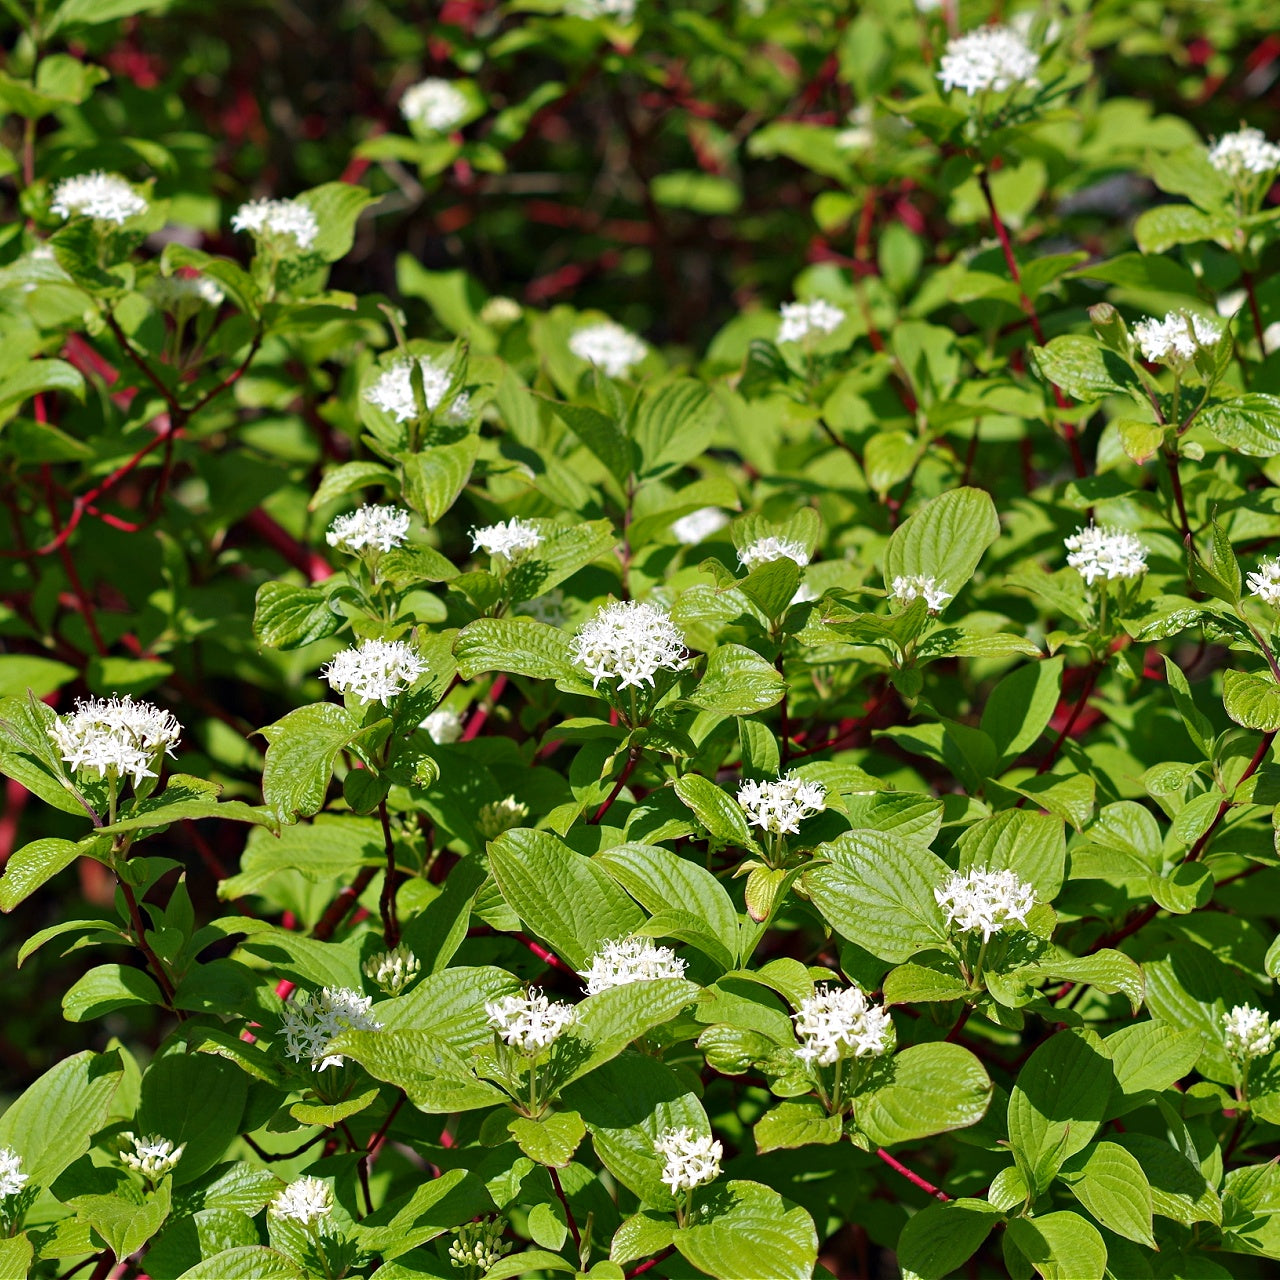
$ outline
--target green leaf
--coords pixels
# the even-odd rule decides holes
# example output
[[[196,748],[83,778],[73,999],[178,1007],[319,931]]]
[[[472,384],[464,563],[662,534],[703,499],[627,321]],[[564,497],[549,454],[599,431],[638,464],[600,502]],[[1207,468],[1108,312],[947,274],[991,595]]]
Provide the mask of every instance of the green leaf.
[[[1196,416],[1195,422],[1228,447],[1248,457],[1271,457],[1280,454],[1280,397],[1263,393],[1250,393],[1210,404]]]
[[[1156,1244],[1152,1231],[1152,1198],[1151,1189],[1141,1164],[1130,1152],[1112,1142],[1100,1141],[1090,1146],[1063,1164],[1059,1175],[1075,1196],[1101,1225],[1130,1240],[1154,1249]]]
[[[302,193],[296,198],[314,212],[319,226],[319,232],[309,252],[319,255],[325,262],[335,262],[350,252],[354,239],[356,222],[363,210],[381,199],[364,188],[343,182],[330,182]]]
[[[914,963],[898,965],[884,978],[882,990],[885,1005],[957,1000],[970,995],[972,990],[967,982],[955,971],[946,972]]]
[[[1146,397],[1137,375],[1123,359],[1093,338],[1075,335],[1065,335],[1052,339],[1045,347],[1031,347],[1031,358],[1036,371],[1048,382],[1057,386],[1070,398],[1088,403],[1096,401],[1111,395],[1125,395],[1146,404]]]
[[[693,379],[685,378],[666,384],[654,394],[645,396],[636,409],[632,437],[639,454],[639,467],[643,474],[653,474],[666,468],[688,462],[702,455],[710,443],[721,414],[718,404],[708,387]]]
[[[164,999],[154,980],[143,970],[119,964],[104,964],[91,969],[76,981],[64,994],[61,1002],[64,1015],[68,1021],[79,1022],[94,1020],[118,1009],[133,1006],[161,1005]]]
[[[500,1259],[484,1273],[486,1280],[507,1280],[511,1277],[520,1276],[532,1271],[544,1271],[573,1273],[576,1268],[557,1255],[541,1249],[530,1249],[518,1253],[510,1254]]]
[[[783,679],[773,666],[753,651],[741,645],[727,644],[718,647],[709,655],[705,672],[696,689],[688,699],[693,705],[725,715],[751,715],[771,707],[781,700],[785,692]]]
[[[1191,244],[1207,240],[1218,240],[1230,235],[1233,229],[1234,219],[1220,215],[1209,215],[1188,205],[1165,204],[1147,210],[1139,216],[1133,228],[1135,240],[1143,253],[1152,255],[1163,254],[1170,248],[1183,244]]]
[[[1083,829],[1091,819],[1094,811],[1096,783],[1092,775],[1081,773],[1063,775],[1048,773],[1026,778],[1011,789],[1033,801],[1037,806],[1068,822],[1078,831]]]
[[[406,1196],[401,1196],[381,1205],[356,1224],[354,1234],[362,1249],[386,1258],[395,1258],[425,1243],[452,1227],[492,1210],[493,1202],[480,1179],[468,1171],[454,1169],[441,1172],[439,1177],[420,1183]]]
[[[74,25],[88,26],[101,24],[155,9],[168,4],[170,0],[63,0],[51,17],[43,32],[46,39],[61,28]]]
[[[838,1142],[842,1134],[842,1123],[839,1116],[829,1115],[817,1099],[811,1097],[784,1101],[757,1121],[754,1130],[757,1152],[762,1155],[774,1150],[796,1148],[812,1144],[827,1145]]]
[[[1243,727],[1270,733],[1280,729],[1280,688],[1271,677],[1229,668],[1223,675],[1223,695],[1225,711],[1232,720]]]
[[[595,455],[618,484],[624,486],[634,467],[634,451],[632,443],[613,419],[598,410],[587,406],[550,400],[550,407],[588,449]]]
[[[26,400],[39,393],[51,391],[64,392],[83,402],[85,394],[85,385],[82,375],[71,365],[59,359],[38,359],[24,364],[0,377],[0,422]]]
[[[701,1208],[695,1224],[675,1231],[676,1249],[688,1262],[716,1280],[757,1280],[766,1275],[772,1280],[810,1280],[817,1259],[818,1237],[809,1213],[762,1184],[733,1180],[701,1193]]]
[[[182,1273],[178,1280],[301,1280],[305,1273],[296,1263],[275,1250],[259,1246],[241,1246],[218,1253]]]
[[[535,1119],[519,1116],[512,1118],[507,1127],[523,1153],[539,1164],[561,1168],[567,1166],[586,1132],[582,1116],[574,1111],[553,1111]]]
[[[1103,1280],[1107,1261],[1106,1245],[1099,1231],[1079,1215],[1069,1211],[1058,1211],[1031,1218],[1016,1218],[1008,1223],[1008,1235],[1015,1246],[1031,1263],[1044,1280]]]
[[[1105,1043],[1112,1060],[1115,1084],[1108,1113],[1108,1118],[1124,1114],[1145,1100],[1150,1091],[1161,1092],[1190,1073],[1199,1057],[1204,1041],[1204,1033],[1196,1029],[1180,1029],[1159,1020],[1155,1019],[1122,1028],[1107,1037]]]
[[[10,857],[0,878],[0,911],[10,912],[45,883],[76,860],[86,849],[79,843],[55,837],[47,837],[27,843]]]
[[[379,1088],[374,1088],[341,1102],[330,1105],[301,1102],[290,1104],[288,1114],[304,1125],[322,1125],[328,1128],[334,1127],[342,1121],[367,1109],[378,1098]]]
[[[117,1257],[126,1258],[139,1249],[157,1232],[168,1215],[171,1202],[170,1184],[163,1182],[148,1195],[127,1183],[120,1194],[89,1194],[71,1197],[66,1203],[76,1211],[79,1218],[89,1223]]]
[[[559,629],[530,619],[499,619],[483,618],[470,623],[459,633],[454,649],[460,676],[466,680],[480,674],[495,671],[505,671],[537,679],[561,680],[565,678],[582,680],[571,663],[568,635]]]
[[[469,481],[479,450],[479,437],[469,435],[460,440],[449,444],[428,447],[403,458],[405,500],[420,514],[428,525],[434,525],[450,510]]]
[[[814,856],[831,860],[805,873],[803,883],[814,904],[836,932],[890,963],[900,963],[920,951],[947,943],[948,930],[933,892],[947,877],[948,867],[931,851],[888,833],[863,831],[848,833],[814,850]]]
[[[994,870],[1012,869],[1023,880],[1035,888],[1038,902],[1051,902],[1061,889],[1065,869],[1066,839],[1061,819],[1050,814],[1039,814],[1013,808],[980,820],[965,830],[957,843],[959,851],[959,871],[965,872],[978,867]]]
[[[1189,1227],[1198,1222],[1208,1222],[1220,1227],[1223,1220],[1223,1208],[1218,1196],[1209,1186],[1201,1170],[1166,1141],[1143,1134],[1127,1132],[1115,1137],[1114,1141],[1137,1159],[1150,1188],[1154,1213],[1181,1223]]]
[[[331,608],[327,593],[319,589],[302,587],[279,581],[269,581],[259,586],[255,601],[253,633],[260,646],[284,650],[294,649],[335,634],[343,623],[343,617]]]
[[[377,487],[397,492],[398,482],[393,472],[381,464],[370,461],[351,461],[327,470],[324,475],[318,488],[308,504],[308,510],[313,511],[348,493],[370,487]]]
[[[542,535],[542,542],[536,550],[509,570],[506,583],[514,601],[531,600],[551,590],[580,570],[607,553],[615,546],[616,537],[612,523],[607,520],[587,521],[568,525],[547,520],[531,521]]]
[[[0,1239],[0,1280],[25,1280],[31,1273],[31,1265],[34,1251],[30,1238],[24,1233]]]
[[[186,1146],[173,1175],[175,1186],[189,1183],[219,1162],[238,1133],[248,1093],[249,1077],[232,1062],[205,1053],[170,1053],[154,1061],[143,1076],[137,1120],[139,1133],[157,1133]]]
[[[740,848],[759,854],[761,850],[751,833],[749,825],[741,808],[732,797],[708,779],[696,774],[687,774],[676,781],[674,789],[678,797],[694,814],[702,825],[715,840],[727,846]]]
[[[268,743],[262,779],[263,796],[269,809],[283,823],[293,823],[300,817],[313,815],[323,806],[337,755],[365,732],[358,714],[332,703],[320,703],[296,709],[260,731]]]
[[[887,1146],[977,1124],[986,1113],[992,1094],[992,1083],[981,1063],[970,1051],[957,1044],[941,1042],[911,1046],[878,1064],[857,1099],[855,1110],[856,1125],[875,1145]]]
[[[668,1021],[697,998],[701,990],[696,984],[680,979],[668,978],[633,983],[611,988],[588,997],[577,1006],[576,1034],[592,1046],[588,1058],[576,1067],[571,1078],[576,1079],[614,1058],[641,1035]]]
[[[997,769],[1015,761],[1020,755],[1034,745],[1047,726],[1059,699],[1062,679],[1063,659],[1058,657],[1020,666],[998,684],[989,696],[983,709],[979,728],[993,741],[1000,759]]]
[[[965,1197],[941,1204],[932,1204],[911,1215],[899,1236],[896,1251],[903,1280],[942,1280],[961,1268],[979,1248],[1003,1215],[985,1201]]]
[[[935,578],[940,586],[954,595],[972,576],[985,551],[999,537],[1000,525],[992,498],[984,490],[962,487],[944,493],[923,505],[893,532],[885,549],[884,576],[887,587],[898,576],[912,577],[918,575]]]

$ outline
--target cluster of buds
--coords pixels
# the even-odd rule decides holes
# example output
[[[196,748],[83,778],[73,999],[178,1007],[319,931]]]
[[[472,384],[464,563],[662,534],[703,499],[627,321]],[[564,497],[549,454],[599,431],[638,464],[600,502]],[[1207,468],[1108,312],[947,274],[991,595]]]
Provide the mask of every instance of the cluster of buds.
[[[368,958],[362,967],[364,973],[381,991],[390,996],[396,996],[406,989],[420,973],[421,967],[420,961],[402,941],[393,949],[376,953]]]
[[[132,1150],[125,1149],[120,1152],[120,1160],[128,1167],[142,1174],[150,1183],[157,1183],[175,1168],[183,1155],[185,1144],[176,1145],[170,1140],[159,1135],[147,1135],[139,1138],[131,1132],[125,1131],[120,1136],[132,1145]]]

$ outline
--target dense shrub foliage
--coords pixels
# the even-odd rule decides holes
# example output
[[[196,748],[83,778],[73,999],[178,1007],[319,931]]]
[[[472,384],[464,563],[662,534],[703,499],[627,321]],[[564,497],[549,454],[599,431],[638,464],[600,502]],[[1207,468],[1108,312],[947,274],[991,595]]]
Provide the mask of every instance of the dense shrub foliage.
[[[0,1277],[631,1277],[1265,1277],[1280,1258],[1280,855],[1277,851],[1280,577],[1280,202],[1280,47],[1264,0],[1078,1],[997,11],[965,1],[658,6],[651,0],[217,5],[186,0],[3,0],[0,280],[0,718],[7,1106],[0,1116]]]

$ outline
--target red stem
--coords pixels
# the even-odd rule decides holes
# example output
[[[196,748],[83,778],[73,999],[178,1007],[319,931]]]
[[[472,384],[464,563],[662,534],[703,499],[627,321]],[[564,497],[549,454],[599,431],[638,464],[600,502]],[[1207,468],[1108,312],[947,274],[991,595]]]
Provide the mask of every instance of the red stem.
[[[639,761],[641,753],[638,749],[633,747],[630,752],[626,763],[611,791],[592,817],[587,822],[591,825],[599,825],[633,773]]]
[[[951,1199],[947,1194],[904,1165],[882,1147],[874,1152],[878,1158],[917,1187],[936,1199],[945,1202]]]

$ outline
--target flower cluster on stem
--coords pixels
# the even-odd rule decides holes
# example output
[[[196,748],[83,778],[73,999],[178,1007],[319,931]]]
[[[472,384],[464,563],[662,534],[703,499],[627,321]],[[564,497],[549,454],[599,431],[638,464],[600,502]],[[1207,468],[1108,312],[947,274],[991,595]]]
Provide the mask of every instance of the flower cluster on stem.
[[[285,1003],[281,1015],[286,1051],[289,1057],[298,1062],[308,1061],[314,1071],[343,1064],[343,1055],[329,1052],[331,1042],[347,1030],[378,1031],[382,1025],[371,1013],[372,999],[352,989],[325,987],[319,993],[299,994],[294,999]]]
[[[585,981],[588,996],[613,988],[638,982],[684,977],[687,963],[676,956],[672,948],[656,945],[651,938],[633,937],[607,942],[592,958],[587,968],[578,975]]]
[[[340,652],[322,670],[322,677],[338,692],[355,694],[363,705],[377,701],[385,706],[410,687],[427,672],[427,663],[408,642],[370,639]]]

